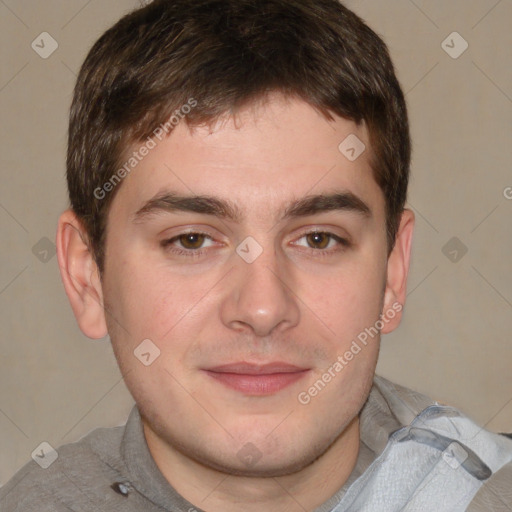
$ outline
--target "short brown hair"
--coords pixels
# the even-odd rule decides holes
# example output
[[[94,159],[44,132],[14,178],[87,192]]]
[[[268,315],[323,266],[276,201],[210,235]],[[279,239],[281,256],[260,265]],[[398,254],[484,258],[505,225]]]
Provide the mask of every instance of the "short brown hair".
[[[67,159],[67,178],[71,206],[84,225],[99,269],[103,269],[107,213],[118,187],[99,200],[95,192],[115,174],[127,149],[135,143],[144,140],[193,97],[196,105],[184,119],[190,126],[214,121],[224,114],[234,115],[240,108],[275,91],[302,99],[331,119],[333,114],[368,126],[372,173],[385,198],[388,253],[392,250],[406,199],[411,151],[406,105],[386,45],[359,17],[335,0],[157,0],[127,15],[101,36],[90,51],[79,73],[71,107]]]

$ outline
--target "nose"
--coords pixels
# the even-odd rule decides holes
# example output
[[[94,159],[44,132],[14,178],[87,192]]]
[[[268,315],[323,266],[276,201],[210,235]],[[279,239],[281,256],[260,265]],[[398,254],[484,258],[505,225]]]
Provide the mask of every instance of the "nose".
[[[240,258],[236,261],[235,268],[231,273],[229,284],[229,288],[221,307],[221,317],[224,325],[239,332],[246,331],[262,337],[275,332],[283,331],[297,325],[300,319],[300,312],[297,299],[292,290],[291,276],[285,270],[286,261],[279,262],[275,251],[266,251],[254,262],[248,263]]]

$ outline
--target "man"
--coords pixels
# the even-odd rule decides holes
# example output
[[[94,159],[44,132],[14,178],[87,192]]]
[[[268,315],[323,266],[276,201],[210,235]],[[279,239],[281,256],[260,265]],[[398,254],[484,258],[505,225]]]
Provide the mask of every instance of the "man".
[[[136,404],[125,427],[96,430],[78,442],[58,448],[58,459],[46,470],[31,461],[0,492],[1,511],[99,510],[154,511],[406,511],[511,510],[512,439],[483,430],[457,411],[374,375],[381,335],[398,327],[405,299],[414,216],[405,206],[410,162],[410,142],[405,102],[385,45],[357,16],[333,0],[158,0],[122,19],[95,43],[80,72],[71,109],[67,167],[71,208],[60,217],[57,237],[58,255],[64,286],[81,330],[92,339],[109,335],[122,373]]]

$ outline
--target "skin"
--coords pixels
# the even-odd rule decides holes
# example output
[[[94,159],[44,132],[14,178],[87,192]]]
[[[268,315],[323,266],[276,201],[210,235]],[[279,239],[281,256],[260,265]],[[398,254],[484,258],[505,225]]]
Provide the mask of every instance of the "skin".
[[[100,278],[80,223],[70,210],[60,217],[57,239],[59,262],[66,291],[82,332],[95,339],[109,334],[125,381],[142,414],[146,441],[159,469],[176,490],[197,507],[211,512],[312,510],[331,497],[347,479],[355,466],[359,447],[359,412],[369,393],[378,356],[380,336],[375,336],[306,406],[299,402],[298,394],[308,390],[350,347],[353,340],[397,303],[404,304],[414,218],[412,211],[404,210],[394,249],[387,258],[384,194],[373,179],[368,160],[370,149],[366,129],[338,116],[331,122],[303,101],[274,94],[264,102],[244,108],[235,119],[227,116],[213,125],[190,128],[183,123],[153,149],[121,185],[109,211],[104,274]],[[296,383],[269,395],[251,396],[224,386],[202,369],[239,361],[258,363],[284,361],[309,370]],[[135,215],[149,200],[166,189],[182,195],[208,195],[232,202],[241,217],[237,221],[203,213],[156,211],[134,221]],[[349,210],[322,211],[311,215],[282,219],[282,211],[291,202],[313,194],[328,194],[339,190],[352,192],[370,207],[371,217]],[[339,152],[338,145],[350,134],[356,134],[366,145],[366,151],[352,163]],[[235,250],[248,235],[254,238],[264,251],[253,263],[246,263]],[[160,356],[147,367],[134,356],[135,348],[148,338],[160,349]],[[160,243],[188,231],[208,233],[198,255],[178,237],[165,248]],[[251,442],[260,459],[251,465],[238,454]],[[333,238],[307,236],[311,231],[328,232],[352,241],[347,248]],[[399,326],[400,311],[382,327],[382,335]]]

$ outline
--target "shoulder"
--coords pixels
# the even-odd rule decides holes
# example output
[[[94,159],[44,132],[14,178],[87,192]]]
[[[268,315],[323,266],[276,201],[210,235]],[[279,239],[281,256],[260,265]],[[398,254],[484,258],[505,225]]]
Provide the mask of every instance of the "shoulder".
[[[98,428],[79,441],[61,446],[52,452],[43,448],[37,462],[38,454],[15,474],[0,490],[0,510],[7,512],[29,512],[33,510],[38,512],[72,510],[90,509],[98,494],[105,494],[112,481],[122,477],[123,467],[120,456],[120,448],[124,427]],[[73,504],[73,508],[68,507],[69,502]]]
[[[369,402],[375,419],[379,413],[382,417],[390,417],[394,419],[393,427],[400,426],[396,433],[419,442],[444,450],[441,455],[444,460],[449,462],[458,453],[452,453],[452,442],[456,444],[464,455],[459,464],[467,472],[475,474],[480,481],[477,491],[467,510],[468,512],[509,511],[512,503],[512,436],[491,432],[480,426],[454,408],[442,405],[426,396],[377,376],[376,375]],[[487,473],[476,471],[480,467],[486,467]],[[386,434],[391,434],[394,429],[389,429]],[[385,424],[381,418],[380,424]]]

